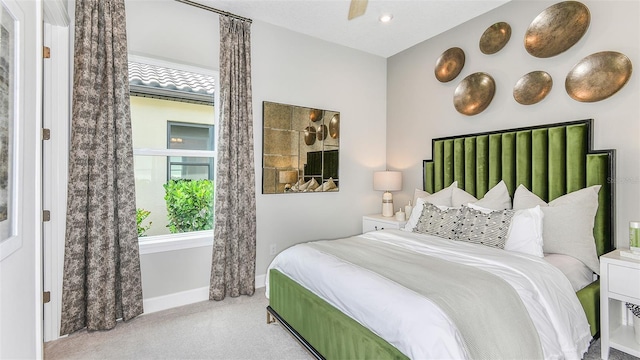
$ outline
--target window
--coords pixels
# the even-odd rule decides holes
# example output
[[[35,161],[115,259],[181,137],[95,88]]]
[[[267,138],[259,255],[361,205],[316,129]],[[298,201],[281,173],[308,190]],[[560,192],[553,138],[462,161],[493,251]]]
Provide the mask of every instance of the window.
[[[213,202],[215,171],[215,119],[214,96],[215,74],[201,69],[174,67],[175,65],[148,59],[137,61],[138,57],[130,56],[129,71],[132,128],[135,170],[137,219],[141,254],[212,244],[213,234]]]
[[[186,123],[168,122],[167,137],[167,149],[174,149],[206,150],[213,151],[215,147],[214,127],[211,125],[206,125]],[[167,172],[167,180],[174,179],[190,179],[194,180],[207,179],[213,180],[214,163],[212,157],[208,160],[203,158],[183,157],[170,157]]]

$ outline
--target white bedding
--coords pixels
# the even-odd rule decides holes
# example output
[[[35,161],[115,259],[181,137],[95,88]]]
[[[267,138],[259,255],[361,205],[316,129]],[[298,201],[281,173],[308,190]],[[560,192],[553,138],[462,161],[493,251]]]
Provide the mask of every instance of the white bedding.
[[[413,359],[423,359],[468,358],[455,324],[430,300],[379,275],[302,244],[298,244],[284,251],[275,258],[268,269],[277,269],[393,345],[404,354]],[[500,277],[513,286],[521,298],[538,332],[545,358],[550,359],[580,359],[587,350],[591,336],[586,316],[567,278],[556,268],[538,257],[505,251],[469,243],[447,240],[432,236],[395,230],[385,230],[358,235],[371,241],[382,241],[443,259],[477,267]],[[267,277],[266,292],[268,297],[269,286]]]

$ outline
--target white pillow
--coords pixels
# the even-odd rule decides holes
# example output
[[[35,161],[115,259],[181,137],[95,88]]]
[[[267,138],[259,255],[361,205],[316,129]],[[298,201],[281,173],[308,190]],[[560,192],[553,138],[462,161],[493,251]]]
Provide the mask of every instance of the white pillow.
[[[569,193],[554,200],[548,204],[521,184],[514,193],[514,209],[525,209],[539,205],[544,213],[543,232],[544,246],[543,244],[544,253],[553,253],[569,255],[581,261],[594,272],[599,274],[599,262],[593,234],[594,221],[598,206],[598,193],[601,186],[597,185]]]
[[[504,246],[504,250],[512,251],[542,257],[544,256],[543,249],[543,213],[539,205],[535,207],[528,209],[517,210],[512,219],[509,228],[506,242]],[[470,203],[468,207],[487,213],[493,210]]]
[[[419,198],[426,197],[430,196],[431,194],[423,190],[417,189],[417,187],[414,191],[414,194],[412,204],[417,204],[417,201]]]
[[[314,178],[311,179],[311,180],[306,183],[306,185],[307,185],[305,190],[308,191],[313,191],[320,186],[316,179]]]
[[[593,272],[584,264],[580,261],[568,255],[556,254],[548,254],[543,257],[547,262],[561,270],[562,273],[567,277],[575,292],[580,290],[594,281],[593,276]]]
[[[451,199],[453,190],[457,187],[457,183],[455,180],[450,186],[432,194],[416,189],[415,194],[425,195],[421,193],[425,193],[429,195],[417,197],[409,219],[402,230],[409,231],[413,231],[422,213],[423,207],[425,203],[430,203],[436,205],[442,210],[451,207]]]
[[[325,192],[335,188],[337,188],[332,178],[331,178],[325,182],[320,186],[319,186],[313,191],[320,192]]]
[[[508,189],[503,180],[502,180],[493,187],[485,194],[483,198],[479,200],[462,189],[456,188],[453,190],[452,199],[452,207],[458,207],[472,203],[482,207],[494,210],[508,210],[512,209],[512,204]]]

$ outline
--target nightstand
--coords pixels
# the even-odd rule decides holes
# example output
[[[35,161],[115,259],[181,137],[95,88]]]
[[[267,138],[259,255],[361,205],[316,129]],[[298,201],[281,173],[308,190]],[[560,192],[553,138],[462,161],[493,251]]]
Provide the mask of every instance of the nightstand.
[[[601,327],[601,359],[608,359],[610,348],[614,348],[640,358],[640,343],[635,341],[634,332],[630,322],[632,316],[625,308],[625,302],[640,304],[640,260],[620,256],[620,250],[615,250],[600,257],[600,305]]]
[[[380,214],[373,215],[369,215],[363,216],[362,221],[362,229],[363,233],[380,230],[387,229],[399,229],[403,228],[407,221],[399,221],[394,218],[396,217],[385,217]]]

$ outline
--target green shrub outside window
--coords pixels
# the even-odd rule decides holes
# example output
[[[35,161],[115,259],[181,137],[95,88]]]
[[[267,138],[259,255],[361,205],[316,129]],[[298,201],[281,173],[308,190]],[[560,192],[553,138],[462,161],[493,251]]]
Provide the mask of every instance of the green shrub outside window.
[[[165,199],[168,215],[168,227],[171,233],[178,233],[213,229],[213,214],[214,184],[212,180],[205,179],[201,180],[179,179],[171,180],[163,185],[165,189]]]

